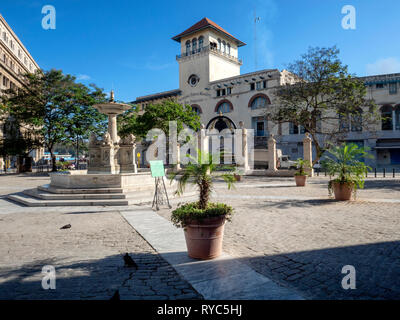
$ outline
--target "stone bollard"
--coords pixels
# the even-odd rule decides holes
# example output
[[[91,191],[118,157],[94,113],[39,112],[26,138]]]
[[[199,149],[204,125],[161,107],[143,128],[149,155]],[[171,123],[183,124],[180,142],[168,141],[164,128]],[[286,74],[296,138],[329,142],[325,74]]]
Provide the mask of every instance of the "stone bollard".
[[[312,166],[312,139],[310,138],[309,133],[305,133],[305,137],[303,140],[303,155],[304,160],[309,161],[311,166]],[[309,177],[313,177],[314,175],[314,170],[311,168],[310,168],[305,169],[305,170]]]
[[[273,171],[273,172],[277,171],[277,166],[276,168],[277,162],[276,143],[276,141],[273,134],[272,133],[270,137],[268,140],[268,171]]]

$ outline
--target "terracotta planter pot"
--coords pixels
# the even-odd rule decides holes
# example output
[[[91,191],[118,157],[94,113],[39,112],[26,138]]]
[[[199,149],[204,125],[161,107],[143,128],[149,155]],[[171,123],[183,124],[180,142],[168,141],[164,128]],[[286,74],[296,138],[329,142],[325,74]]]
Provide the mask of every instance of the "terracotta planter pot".
[[[333,184],[333,189],[335,197],[336,200],[341,201],[347,201],[351,199],[352,192],[354,187],[353,186],[352,184],[346,183],[343,184],[336,182],[334,183]]]
[[[203,260],[216,258],[221,254],[225,221],[225,215],[220,217],[207,218],[201,221],[194,221],[185,227],[185,236],[189,257],[197,259],[203,259]]]
[[[306,184],[306,180],[307,176],[301,176],[295,175],[296,186],[305,186]]]
[[[242,176],[240,175],[234,174],[234,177],[236,181],[241,181],[242,180]]]

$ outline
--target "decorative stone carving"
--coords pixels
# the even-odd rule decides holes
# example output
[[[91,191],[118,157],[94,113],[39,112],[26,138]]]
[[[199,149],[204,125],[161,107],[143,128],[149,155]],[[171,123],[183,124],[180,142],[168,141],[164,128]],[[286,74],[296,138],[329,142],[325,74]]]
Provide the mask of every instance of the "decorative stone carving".
[[[129,135],[123,138],[122,140],[122,144],[125,145],[135,145],[136,138],[133,134],[129,134]]]
[[[103,137],[103,145],[112,145],[112,141],[111,136],[109,132],[106,132]]]
[[[95,134],[95,133],[91,133],[90,135],[89,142],[89,147],[94,147],[98,144],[99,140],[98,142],[97,137]]]

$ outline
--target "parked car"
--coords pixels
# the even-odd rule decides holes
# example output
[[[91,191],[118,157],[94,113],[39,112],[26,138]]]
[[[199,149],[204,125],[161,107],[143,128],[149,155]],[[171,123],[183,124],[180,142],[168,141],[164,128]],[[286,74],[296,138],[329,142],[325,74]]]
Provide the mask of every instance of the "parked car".
[[[288,155],[283,155],[277,159],[280,164],[280,168],[283,169],[296,169],[297,167],[296,162],[290,159]]]

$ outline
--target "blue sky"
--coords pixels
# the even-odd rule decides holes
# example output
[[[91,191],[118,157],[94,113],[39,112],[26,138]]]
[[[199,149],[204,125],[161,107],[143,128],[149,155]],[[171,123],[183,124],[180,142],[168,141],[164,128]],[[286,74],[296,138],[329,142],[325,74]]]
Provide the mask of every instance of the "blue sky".
[[[56,68],[78,77],[84,83],[94,83],[108,91],[113,87],[118,100],[132,101],[138,96],[178,88],[178,64],[175,59],[180,44],[170,39],[206,16],[248,45],[239,49],[239,55],[243,60],[242,73],[255,71],[254,46],[254,10],[261,21],[257,23],[258,70],[268,68],[282,69],[305,52],[309,46],[328,46],[337,45],[341,51],[340,57],[352,73],[362,76],[370,74],[400,72],[400,43],[399,39],[400,21],[400,1],[396,0],[246,0],[158,1],[52,0],[0,0],[0,12],[26,46],[42,69]],[[40,12],[43,6],[49,4],[56,8],[56,30],[44,30],[40,24],[44,15]],[[343,6],[349,4],[356,8],[356,30],[344,30],[341,25]]]

